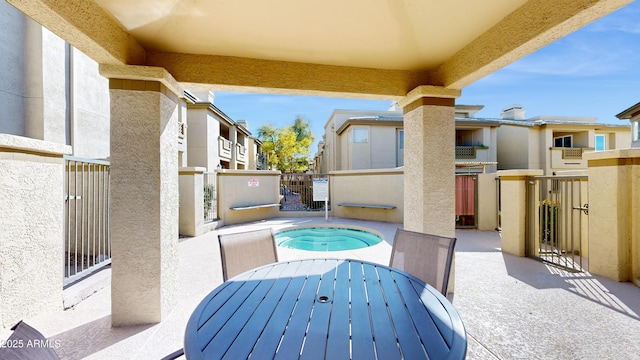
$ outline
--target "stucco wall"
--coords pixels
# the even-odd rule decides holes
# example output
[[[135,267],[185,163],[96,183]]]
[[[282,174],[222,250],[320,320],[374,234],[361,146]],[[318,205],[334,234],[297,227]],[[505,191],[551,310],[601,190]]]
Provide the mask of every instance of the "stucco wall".
[[[402,169],[382,169],[378,170],[338,171],[330,172],[330,192],[332,212],[335,217],[342,217],[399,223],[403,223],[404,211],[404,182]],[[397,206],[391,210],[338,206],[343,202],[348,203],[387,205]]]
[[[529,160],[529,135],[528,137],[529,127],[502,125],[497,130],[497,153],[498,169],[508,169],[527,168]]]
[[[179,169],[179,234],[189,236],[197,236],[205,232],[204,221],[204,210],[203,173],[206,169],[202,167],[184,167]]]
[[[67,63],[69,54],[67,44],[53,33],[31,20],[25,20],[26,33],[25,52],[25,119],[26,123],[25,136],[63,144],[68,144],[67,84],[68,74]]]
[[[249,222],[264,219],[272,218],[277,216],[279,207],[275,206],[255,209],[239,210],[231,210],[232,207],[261,205],[270,204],[278,204],[280,201],[279,195],[280,171],[254,171],[232,170],[217,170],[218,202],[218,215],[225,225]]]
[[[110,153],[110,111],[109,88],[108,80],[99,74],[98,65],[95,61],[76,49],[71,49],[72,60],[71,65],[71,89],[73,100],[72,121],[73,131],[71,135],[71,142],[73,146],[73,154],[80,157],[101,159],[109,157]]]
[[[497,227],[497,178],[495,173],[477,174],[478,189],[477,198],[478,203],[477,206],[477,229],[483,231],[494,231]]]
[[[397,128],[389,126],[371,126],[371,136],[370,134],[371,142],[371,168],[376,169],[393,168],[398,166],[397,161]]]
[[[220,161],[218,154],[218,138],[220,134],[220,129],[218,120],[209,110],[207,105],[188,105],[188,139],[187,146],[188,166],[193,166],[204,167],[209,171],[215,170]]]
[[[0,1],[0,104],[2,104],[2,110],[0,113],[0,133],[4,133],[23,136],[25,132],[24,115],[25,117],[24,100],[24,95],[25,91],[24,82],[24,50],[23,45],[25,41],[25,18],[22,13],[4,1]]]
[[[63,278],[62,267],[64,259],[62,238],[64,219],[63,194],[63,154],[69,154],[71,149],[67,146],[4,134],[0,134],[0,205],[0,278],[0,327],[7,327],[26,317],[62,307],[62,290]]]

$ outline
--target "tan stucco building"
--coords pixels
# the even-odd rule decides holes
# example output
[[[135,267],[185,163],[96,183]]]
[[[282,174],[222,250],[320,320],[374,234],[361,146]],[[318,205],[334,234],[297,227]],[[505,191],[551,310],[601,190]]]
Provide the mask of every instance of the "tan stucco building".
[[[324,127],[325,131],[314,158],[315,172],[322,173],[339,170],[384,169],[404,166],[405,142],[404,118],[402,112],[395,103],[388,111],[353,110],[334,110]],[[492,119],[475,118],[475,113],[483,108],[483,106],[455,105],[455,167],[457,173],[476,173],[495,172],[497,159],[496,140],[496,129],[501,123]]]
[[[517,169],[543,169],[545,175],[552,175],[560,171],[575,170],[586,170],[588,166],[587,161],[582,155],[587,152],[600,151],[628,148],[630,143],[630,132],[628,126],[613,124],[597,123],[596,118],[552,116],[538,116],[530,118],[525,118],[525,109],[520,105],[505,107],[501,117],[497,135],[498,161],[498,169],[502,170]]]

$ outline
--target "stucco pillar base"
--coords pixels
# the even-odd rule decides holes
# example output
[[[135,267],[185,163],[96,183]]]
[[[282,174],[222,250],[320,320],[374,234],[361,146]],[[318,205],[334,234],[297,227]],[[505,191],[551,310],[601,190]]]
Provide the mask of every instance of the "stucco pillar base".
[[[640,149],[623,149],[585,154],[589,168],[589,179],[588,183],[589,199],[589,269],[591,273],[607,277],[619,281],[631,281],[640,287],[640,224],[638,220],[640,216]]]
[[[112,264],[112,326],[158,323],[170,312],[176,301],[178,261],[177,247],[178,241],[178,153],[177,149],[178,127],[178,97],[168,88],[159,81],[116,79],[110,78],[111,120],[111,216]]]

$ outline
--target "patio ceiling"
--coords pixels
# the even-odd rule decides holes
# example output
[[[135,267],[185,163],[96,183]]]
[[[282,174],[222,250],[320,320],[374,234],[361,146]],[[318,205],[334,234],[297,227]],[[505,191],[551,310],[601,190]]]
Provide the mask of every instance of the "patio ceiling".
[[[165,68],[182,86],[193,88],[384,98],[400,98],[419,85],[431,85],[452,89],[459,89],[583,26],[627,4],[633,0],[462,0],[440,1],[391,0],[315,1],[283,0],[208,1],[188,0],[6,0],[16,7],[103,65],[107,75],[124,65],[139,65]]]

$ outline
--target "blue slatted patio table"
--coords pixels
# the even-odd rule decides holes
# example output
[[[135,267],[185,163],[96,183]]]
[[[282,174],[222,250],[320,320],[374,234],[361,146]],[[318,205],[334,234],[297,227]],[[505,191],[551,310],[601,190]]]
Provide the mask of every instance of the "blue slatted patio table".
[[[410,274],[383,265],[355,260],[311,259],[276,263],[254,269],[226,281],[204,298],[191,315],[185,333],[185,354],[188,359],[327,359],[465,359],[467,344],[465,329],[457,312],[449,301],[436,290]]]

